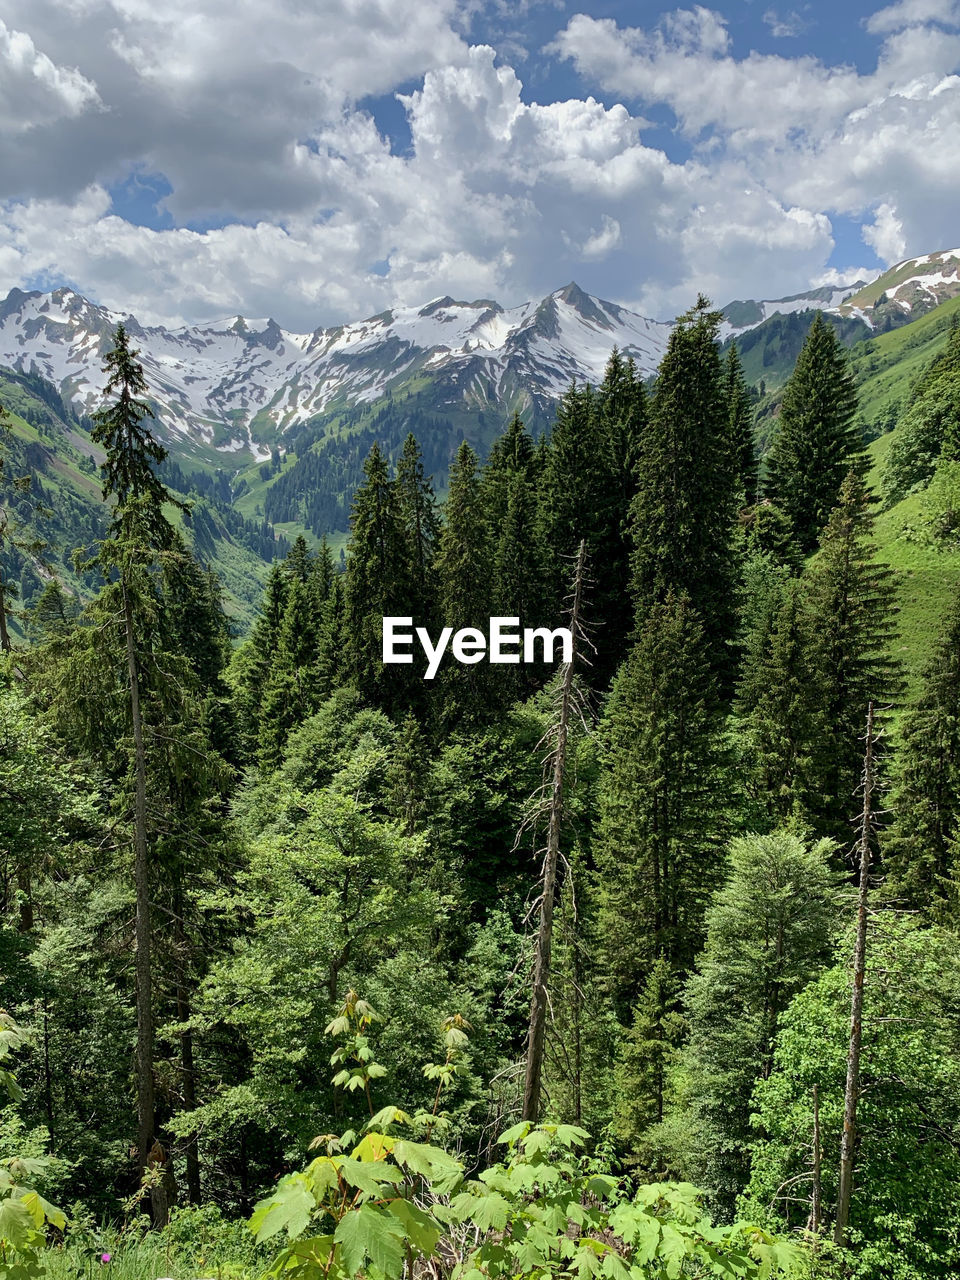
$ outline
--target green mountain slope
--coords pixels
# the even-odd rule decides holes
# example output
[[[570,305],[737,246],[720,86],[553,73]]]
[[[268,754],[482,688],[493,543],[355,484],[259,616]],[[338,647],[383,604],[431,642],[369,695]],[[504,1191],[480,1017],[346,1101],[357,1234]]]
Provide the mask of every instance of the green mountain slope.
[[[38,377],[0,369],[0,401],[8,411],[8,428],[0,439],[5,463],[0,481],[0,500],[21,526],[25,537],[41,540],[47,547],[39,555],[4,544],[2,555],[5,580],[19,584],[19,609],[28,607],[54,573],[68,591],[84,599],[99,585],[93,574],[77,574],[73,552],[88,548],[106,533],[107,513],[101,495],[98,464],[101,455],[83,426],[67,408],[54,388]],[[246,519],[217,493],[213,482],[203,486],[203,472],[187,478],[176,467],[165,477],[178,494],[190,500],[190,514],[172,513],[204,565],[216,570],[224,584],[226,609],[238,631],[245,631],[254,617],[271,558],[286,551],[286,540],[276,541],[273,529]],[[21,494],[13,485],[16,477],[31,477],[30,492]],[[15,636],[23,636],[23,622],[15,613],[10,628]]]

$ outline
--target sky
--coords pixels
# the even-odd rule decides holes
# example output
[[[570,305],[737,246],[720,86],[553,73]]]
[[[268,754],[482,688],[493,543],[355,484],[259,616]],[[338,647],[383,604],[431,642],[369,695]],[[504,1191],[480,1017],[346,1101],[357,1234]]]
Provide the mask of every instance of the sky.
[[[687,309],[702,290],[720,306],[736,298],[776,298],[824,283],[846,284],[906,257],[960,245],[960,0],[784,0],[736,0],[677,8],[637,0],[0,0],[0,289],[73,287],[92,300],[150,323],[189,324],[240,314],[302,332],[447,295],[512,305],[576,282],[591,293],[663,320]]]

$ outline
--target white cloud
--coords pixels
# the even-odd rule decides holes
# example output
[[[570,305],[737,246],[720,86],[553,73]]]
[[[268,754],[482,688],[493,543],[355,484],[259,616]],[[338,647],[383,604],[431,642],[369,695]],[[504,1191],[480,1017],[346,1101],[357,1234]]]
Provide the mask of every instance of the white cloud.
[[[0,137],[0,286],[63,277],[107,304],[155,320],[190,320],[241,311],[304,329],[444,293],[516,302],[575,278],[597,293],[657,315],[677,314],[702,288],[722,304],[732,297],[786,295],[822,274],[835,244],[830,219],[835,212],[866,223],[864,239],[884,260],[953,243],[960,184],[951,141],[960,129],[960,38],[943,28],[954,6],[942,0],[905,0],[874,15],[878,55],[874,70],[828,65],[810,56],[735,55],[724,16],[702,4],[668,13],[649,31],[575,13],[551,47],[586,77],[585,96],[541,104],[487,45],[468,46],[456,0],[173,0],[0,0],[0,8],[17,30],[30,31],[30,56],[20,56],[40,94],[29,134],[7,128]],[[180,225],[156,232],[112,215],[106,187],[134,170],[166,176],[174,190],[165,205]],[[399,100],[407,115],[411,146],[396,155],[358,101],[412,83]],[[690,157],[676,162],[648,143],[642,110],[670,107]],[[182,226],[221,212],[230,224],[205,231]]]
[[[807,21],[795,11],[782,14],[771,8],[764,12],[762,20],[770,29],[772,35],[776,38],[794,38],[800,35],[808,26]]]
[[[895,209],[891,205],[884,203],[877,209],[873,223],[865,226],[862,233],[864,240],[888,266],[904,258],[906,250],[906,242],[902,220],[897,217]]]
[[[865,23],[867,30],[874,34],[882,34],[899,30],[909,26],[937,23],[953,27],[960,26],[960,5],[954,0],[898,0],[898,2],[882,9],[870,16]]]
[[[96,86],[75,68],[56,65],[47,54],[37,48],[31,36],[24,31],[9,28],[0,18],[0,128],[11,133],[21,133],[41,124],[67,117],[73,117],[100,103]]]

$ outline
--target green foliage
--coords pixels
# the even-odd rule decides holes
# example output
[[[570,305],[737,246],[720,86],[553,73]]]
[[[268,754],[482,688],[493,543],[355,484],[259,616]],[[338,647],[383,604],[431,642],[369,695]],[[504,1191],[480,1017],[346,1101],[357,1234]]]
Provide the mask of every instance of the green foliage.
[[[453,1257],[453,1280],[474,1276],[601,1277],[667,1280],[687,1275],[757,1278],[801,1274],[803,1259],[799,1250],[758,1227],[740,1223],[726,1229],[715,1228],[704,1215],[697,1192],[690,1185],[652,1184],[628,1199],[615,1178],[590,1170],[577,1152],[589,1135],[577,1126],[521,1124],[509,1130],[498,1139],[507,1149],[506,1160],[483,1171],[478,1180],[464,1182],[462,1166],[437,1148],[372,1130],[346,1155],[320,1156],[302,1172],[286,1177],[276,1193],[258,1206],[250,1226],[261,1241],[285,1232],[290,1242],[274,1260],[269,1273],[308,1279],[321,1276],[353,1277],[373,1269],[387,1280],[399,1280],[420,1261]]]
[[[46,1161],[32,1157],[17,1155],[0,1161],[0,1275],[9,1280],[34,1280],[44,1274],[43,1252],[46,1242],[46,1227],[52,1226],[62,1230],[66,1224],[65,1215],[52,1205],[26,1182],[44,1173]],[[0,1086],[13,1101],[19,1101],[22,1095],[7,1061],[14,1051],[26,1044],[26,1036],[6,1013],[0,1009]]]
[[[736,627],[734,610],[736,575],[733,535],[737,496],[730,455],[730,416],[717,340],[722,313],[710,311],[708,300],[701,296],[693,310],[678,318],[659,371],[648,426],[641,436],[637,466],[637,485],[630,511],[633,544],[632,587],[637,607],[638,630],[645,625],[650,610],[673,595],[685,594],[702,621],[714,670],[729,678],[732,663],[729,648]]]
[[[894,896],[902,896],[931,919],[955,919],[956,902],[960,773],[960,596],[955,595],[947,623],[925,676],[919,697],[908,710],[902,726],[900,748],[896,762],[896,782],[891,804],[895,819],[883,842],[883,855],[891,873],[886,887]]]
[[[865,984],[857,1152],[850,1222],[853,1250],[842,1273],[858,1279],[924,1280],[955,1275],[960,1260],[960,1140],[960,1064],[955,1036],[960,975],[955,936],[937,929],[919,929],[915,922],[880,913],[871,920]],[[835,966],[795,997],[782,1019],[771,1075],[756,1087],[757,1139],[749,1187],[742,1207],[749,1213],[773,1212],[777,1222],[802,1227],[807,1219],[811,1183],[812,1089],[819,1088],[824,1202],[827,1219],[835,1201],[849,1031],[851,939],[843,939]]]
[[[685,1121],[693,1130],[693,1152],[688,1156],[694,1178],[709,1189],[714,1200],[728,1214],[748,1177],[752,1142],[750,1099],[755,1082],[769,1074],[780,1019],[790,1002],[827,960],[839,920],[838,875],[829,868],[833,849],[828,840],[809,844],[794,834],[784,833],[740,837],[731,843],[725,883],[714,898],[706,917],[707,941],[684,995],[690,1034],[684,1055],[692,1104]]]
[[[722,762],[716,681],[710,667],[710,653],[702,622],[686,596],[672,596],[649,611],[641,638],[617,675],[600,732],[605,745],[597,860],[601,875],[599,919],[606,979],[619,1007],[629,1007],[642,988],[648,968],[657,956],[665,956],[681,968],[689,965],[699,945],[703,909],[714,884],[719,862],[717,835],[722,826],[719,787]]]
[[[810,552],[837,501],[846,473],[862,459],[862,442],[855,422],[856,394],[853,378],[834,329],[818,312],[810,329],[795,368],[784,389],[778,429],[766,461],[766,491],[789,518],[799,547],[806,553]]]
[[[885,498],[890,505],[901,499],[913,488],[924,485],[934,473],[937,461],[942,456],[955,461],[960,454],[960,429],[956,426],[960,415],[960,330],[954,322],[945,349],[936,356],[915,384],[910,401],[898,425],[885,461],[882,480]]]

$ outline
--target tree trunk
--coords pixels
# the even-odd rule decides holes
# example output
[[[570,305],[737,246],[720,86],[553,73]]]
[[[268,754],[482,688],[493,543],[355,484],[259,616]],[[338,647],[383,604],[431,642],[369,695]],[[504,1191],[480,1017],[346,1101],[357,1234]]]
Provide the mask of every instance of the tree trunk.
[[[135,770],[134,831],[135,943],[136,1012],[137,1029],[136,1056],[138,1118],[137,1160],[142,1177],[154,1145],[155,1126],[154,1043],[151,950],[152,943],[147,832],[146,759],[140,701],[140,680],[127,582],[123,578],[121,584],[126,643]]]
[[[183,1104],[185,1111],[192,1112],[196,1107],[196,1085],[192,1030],[181,1032],[181,1071]],[[200,1169],[198,1151],[198,1134],[192,1133],[185,1137],[185,1154],[188,1201],[194,1205],[199,1205],[201,1201]],[[191,1002],[185,976],[181,971],[178,981],[177,994],[178,1020],[182,1023],[188,1022],[191,1015]],[[177,961],[183,967],[184,962],[181,956]]]
[[[6,595],[5,586],[0,576],[0,650],[7,653],[11,652],[12,646],[7,626],[6,605]]]
[[[839,1186],[834,1242],[840,1246],[844,1245],[851,1204],[856,1144],[856,1117],[860,1083],[860,1059],[862,1040],[863,993],[866,956],[869,880],[871,853],[873,769],[874,721],[873,702],[868,708],[863,780],[864,797],[859,845],[860,862],[857,919],[848,1057],[845,1091]]]
[[[522,1118],[535,1123],[539,1116],[552,940],[555,889],[559,859],[563,804],[563,790],[570,722],[574,706],[574,673],[580,624],[580,613],[585,561],[585,543],[581,542],[576,565],[572,606],[570,611],[571,659],[564,668],[555,745],[547,763],[552,769],[547,836],[543,868],[541,908],[534,955],[531,1002],[522,1108]]]

